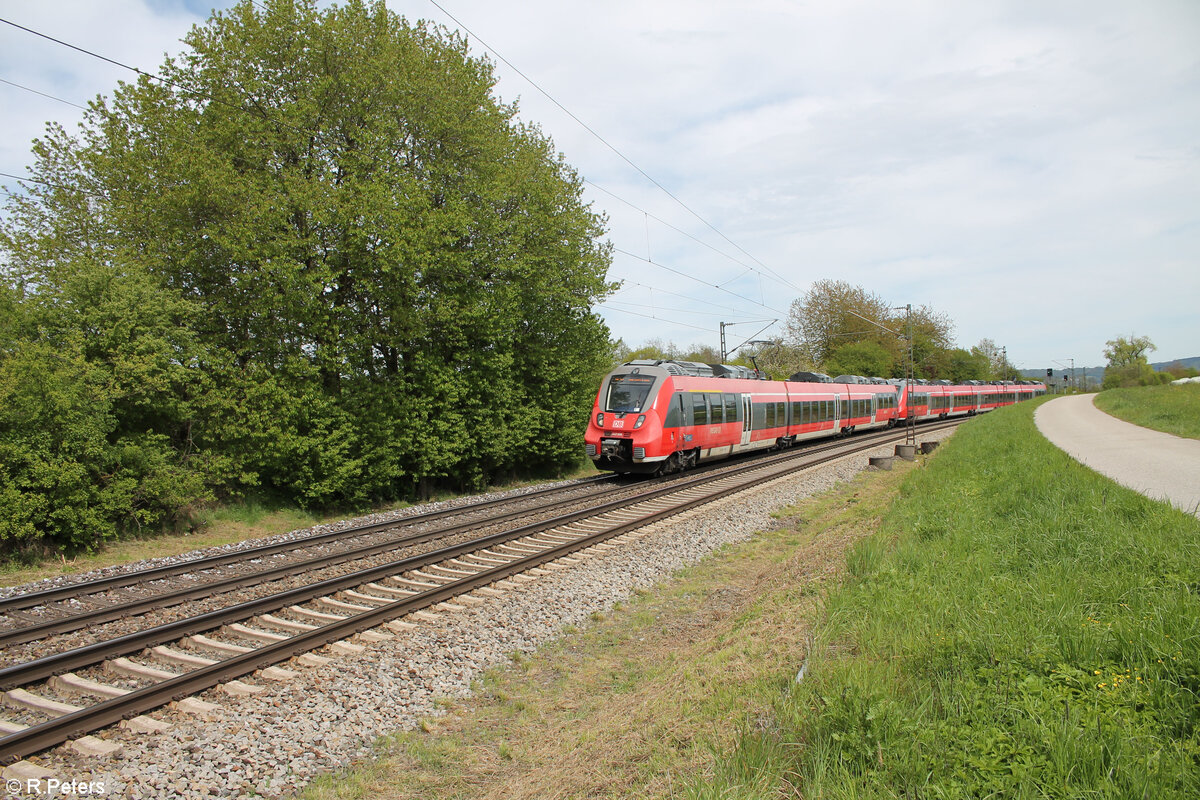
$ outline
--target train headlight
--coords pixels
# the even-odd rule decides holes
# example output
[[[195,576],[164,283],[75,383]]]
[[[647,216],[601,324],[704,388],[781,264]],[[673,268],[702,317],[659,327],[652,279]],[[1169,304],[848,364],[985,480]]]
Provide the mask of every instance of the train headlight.
[[[638,417],[633,428],[638,429],[642,426],[645,421],[646,415],[642,414],[638,416]]]
[[[604,412],[599,412],[596,416],[596,425],[599,427],[603,427],[604,423]]]

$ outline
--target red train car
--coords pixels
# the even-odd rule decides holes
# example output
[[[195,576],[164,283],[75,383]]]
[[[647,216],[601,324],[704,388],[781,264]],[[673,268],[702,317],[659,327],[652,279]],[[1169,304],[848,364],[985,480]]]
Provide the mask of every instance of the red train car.
[[[1017,382],[1007,381],[995,383],[976,381],[955,385],[947,381],[923,382],[914,383],[911,390],[911,398],[906,397],[904,401],[918,420],[941,418],[964,415],[972,415],[1045,395],[1045,385],[1035,382]]]
[[[598,468],[624,473],[661,473],[681,470],[702,462],[755,450],[789,446],[799,441],[894,425],[905,419],[910,406],[903,382],[842,376],[829,383],[827,377],[803,372],[788,381],[763,381],[747,368],[691,362],[643,360],[626,363],[605,377],[597,396],[585,436],[586,451]],[[1034,394],[1033,387],[981,385],[913,385],[911,406],[918,419],[975,413]]]

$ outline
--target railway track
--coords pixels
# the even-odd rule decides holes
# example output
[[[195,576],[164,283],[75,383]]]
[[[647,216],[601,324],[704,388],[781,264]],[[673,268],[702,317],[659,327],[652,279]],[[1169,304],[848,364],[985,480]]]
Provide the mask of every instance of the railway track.
[[[291,540],[273,542],[254,547],[61,586],[0,599],[0,646],[11,646],[141,613],[256,585],[287,576],[347,562],[464,533],[478,526],[497,524],[563,505],[562,496],[593,485],[600,490],[572,498],[578,503],[605,492],[614,482],[613,476],[603,475],[559,486],[531,491],[515,496],[491,499],[460,507],[435,510],[393,520],[350,527]],[[410,528],[422,528],[418,533],[403,533]],[[452,522],[438,526],[437,522],[448,519]],[[222,573],[220,567],[233,567]],[[515,506],[515,510],[496,510]]]
[[[311,651],[327,645],[354,652],[344,641],[357,633],[370,639],[385,638],[413,623],[403,620],[433,607],[466,608],[541,572],[604,551],[646,525],[786,474],[903,438],[904,433],[891,431],[779,454],[744,465],[678,479],[626,498],[364,569],[0,670],[0,689],[8,706],[20,709],[21,719],[0,723],[0,762],[6,763],[123,720],[150,729],[163,724],[143,715],[166,704],[195,694],[221,684],[231,693],[250,693],[259,688],[238,680],[261,669],[263,679],[284,675],[273,666],[296,656],[318,664]],[[67,698],[85,698],[86,706],[68,702]],[[35,718],[52,714],[47,722]]]

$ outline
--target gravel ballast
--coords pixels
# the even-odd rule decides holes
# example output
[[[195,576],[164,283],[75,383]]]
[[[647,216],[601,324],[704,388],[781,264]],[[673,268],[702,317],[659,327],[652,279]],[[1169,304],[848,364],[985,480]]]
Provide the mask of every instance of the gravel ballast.
[[[441,613],[388,640],[370,644],[360,656],[342,656],[316,651],[334,659],[323,667],[290,666],[298,676],[286,682],[246,679],[267,689],[251,697],[234,699],[218,688],[200,696],[222,707],[207,719],[165,710],[152,715],[175,725],[169,732],[150,736],[112,728],[97,735],[122,744],[119,754],[105,759],[81,757],[63,746],[29,759],[65,780],[101,782],[107,796],[136,798],[290,796],[320,773],[335,770],[370,752],[372,740],[392,730],[415,728],[421,718],[439,715],[438,699],[463,697],[485,670],[510,661],[513,652],[530,652],[558,637],[566,626],[584,624],[593,613],[608,611],[640,589],[648,589],[681,568],[694,564],[722,546],[746,540],[758,531],[773,527],[772,512],[833,487],[867,468],[868,453],[859,453],[705,506],[651,527],[644,537],[566,569],[557,570],[464,612]],[[941,440],[951,432],[921,432],[921,441]],[[890,455],[895,445],[887,444],[868,455]]]

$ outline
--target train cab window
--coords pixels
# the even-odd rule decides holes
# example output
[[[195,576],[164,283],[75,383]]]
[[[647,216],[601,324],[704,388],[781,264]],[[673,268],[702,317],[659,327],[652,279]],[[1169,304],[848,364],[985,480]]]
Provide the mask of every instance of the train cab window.
[[[740,421],[738,395],[730,393],[723,394],[724,406],[724,416],[726,422]]]
[[[648,406],[647,400],[656,378],[652,375],[630,374],[614,375],[610,378],[605,404],[605,411],[615,413],[640,413]]]
[[[725,422],[723,396],[719,393],[712,393],[708,395],[708,400],[710,408],[710,424],[720,424]]]
[[[692,424],[698,426],[708,425],[708,408],[706,396],[702,393],[698,392],[691,393],[693,408],[693,413]]]

